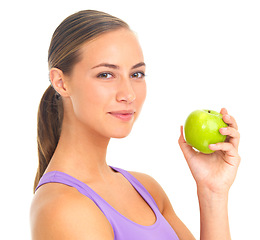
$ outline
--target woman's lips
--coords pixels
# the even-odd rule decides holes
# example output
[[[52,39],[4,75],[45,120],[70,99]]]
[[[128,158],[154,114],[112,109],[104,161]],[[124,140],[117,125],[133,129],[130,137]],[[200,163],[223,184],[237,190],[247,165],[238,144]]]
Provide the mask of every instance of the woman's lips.
[[[117,112],[109,112],[109,114],[123,121],[130,121],[133,117],[135,112],[133,111],[121,111]]]

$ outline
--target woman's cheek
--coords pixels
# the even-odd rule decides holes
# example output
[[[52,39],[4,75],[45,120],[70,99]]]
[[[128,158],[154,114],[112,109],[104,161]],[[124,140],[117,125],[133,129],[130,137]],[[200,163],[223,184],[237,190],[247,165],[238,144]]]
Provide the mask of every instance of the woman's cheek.
[[[146,98],[147,89],[146,87],[146,83],[144,82],[142,83],[140,84],[142,85],[137,86],[135,90],[136,94],[137,107],[140,107],[141,108]]]

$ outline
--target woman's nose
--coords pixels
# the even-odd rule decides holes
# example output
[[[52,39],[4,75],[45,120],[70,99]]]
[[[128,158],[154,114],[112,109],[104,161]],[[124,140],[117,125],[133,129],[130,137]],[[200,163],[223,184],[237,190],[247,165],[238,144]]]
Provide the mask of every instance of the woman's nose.
[[[117,101],[122,102],[132,103],[136,98],[136,96],[133,88],[131,83],[129,79],[127,80],[125,79],[121,81],[118,91],[117,96]]]

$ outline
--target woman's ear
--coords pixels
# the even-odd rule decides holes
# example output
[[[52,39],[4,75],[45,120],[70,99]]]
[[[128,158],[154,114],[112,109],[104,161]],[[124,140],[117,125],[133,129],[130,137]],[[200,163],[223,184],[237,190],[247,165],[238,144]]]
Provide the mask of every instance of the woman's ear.
[[[56,68],[51,68],[49,74],[50,80],[53,87],[56,91],[57,92],[63,97],[69,97],[69,95],[68,91],[66,87],[65,81],[65,77],[63,73],[60,69]]]

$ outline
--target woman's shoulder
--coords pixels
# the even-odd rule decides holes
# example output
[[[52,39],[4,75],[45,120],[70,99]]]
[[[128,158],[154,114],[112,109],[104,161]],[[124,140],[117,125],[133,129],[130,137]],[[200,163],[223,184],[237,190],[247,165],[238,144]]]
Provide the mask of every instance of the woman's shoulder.
[[[43,185],[36,191],[32,201],[31,208],[31,213],[34,214],[43,211],[45,212],[50,209],[56,210],[58,211],[59,209],[64,207],[69,204],[74,205],[74,203],[80,201],[80,196],[81,195],[77,194],[76,190],[72,188],[62,184],[56,183],[48,183]]]
[[[165,202],[167,199],[166,193],[164,191],[160,184],[151,176],[147,174],[138,172],[130,171],[128,172],[133,175],[146,189],[151,195],[155,201],[161,213],[162,212],[163,212]]]
[[[93,201],[79,193],[76,189],[57,183],[52,183],[50,184],[46,184],[40,187],[35,194],[31,206],[30,218],[31,218],[32,239],[48,239],[52,238],[63,239],[85,239],[87,234],[94,234],[97,239],[113,239],[113,233],[111,225],[103,214]]]

